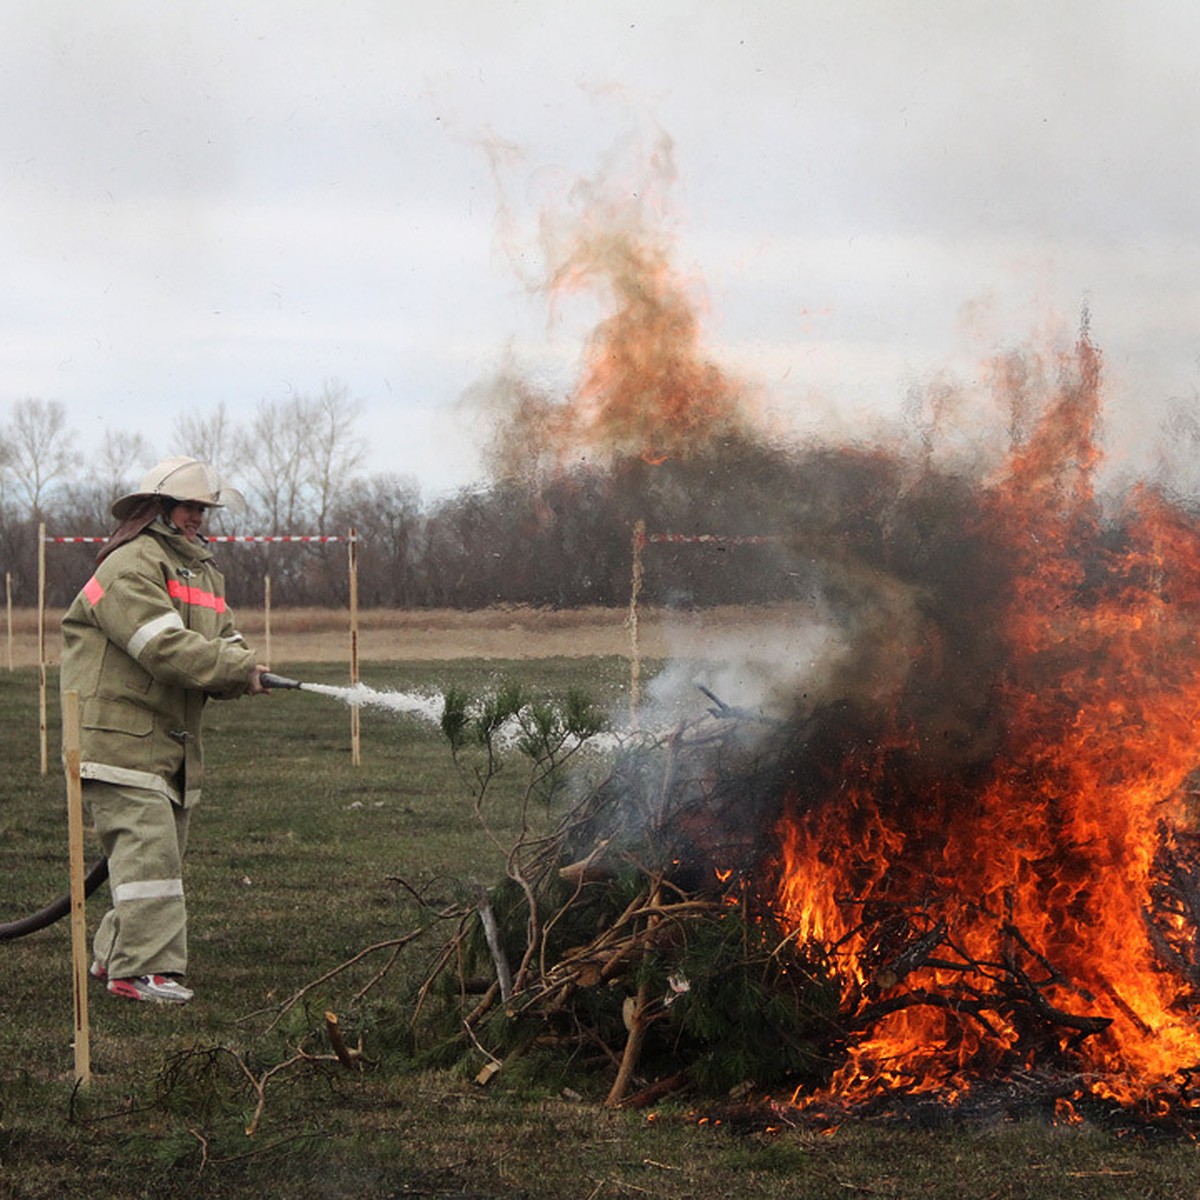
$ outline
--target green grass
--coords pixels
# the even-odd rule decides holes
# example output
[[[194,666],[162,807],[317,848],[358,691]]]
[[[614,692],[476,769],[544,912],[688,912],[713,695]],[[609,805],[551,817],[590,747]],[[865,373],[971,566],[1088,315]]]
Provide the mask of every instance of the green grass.
[[[412,946],[360,1002],[354,998],[387,961],[383,951],[316,988],[276,1023],[280,1003],[358,951],[412,929],[415,910],[400,879],[434,899],[454,899],[472,878],[492,883],[503,873],[500,853],[472,815],[468,794],[438,730],[414,720],[363,709],[361,766],[351,765],[349,710],[321,696],[281,693],[212,707],[208,724],[209,785],[194,822],[186,871],[195,1002],[178,1010],[115,1002],[95,987],[89,996],[93,1083],[74,1087],[69,923],[0,947],[0,1198],[89,1197],[452,1197],[942,1197],[1171,1198],[1198,1196],[1196,1147],[1187,1142],[1139,1140],[1090,1127],[993,1120],[928,1127],[849,1121],[835,1130],[784,1127],[777,1132],[699,1118],[687,1104],[663,1104],[653,1112],[615,1112],[517,1071],[482,1088],[460,1071],[415,1070],[405,1051],[406,1016],[424,950]],[[65,889],[64,789],[57,762],[57,711],[52,708],[51,773],[39,774],[36,674],[0,674],[4,775],[0,785],[0,921],[23,916]],[[620,660],[548,660],[538,662],[417,664],[363,670],[365,681],[383,690],[482,688],[509,677],[542,694],[581,685],[599,701],[619,703],[626,674]],[[328,1054],[321,1032],[326,1008],[338,1013],[352,1044],[360,1038],[373,1066],[360,1074],[324,1061],[297,1062],[269,1077],[257,1131],[247,1137],[257,1098],[250,1082],[298,1053]],[[500,839],[512,831],[520,773],[514,770],[494,801]],[[341,668],[292,668],[302,678],[341,683]],[[104,909],[99,894],[87,906],[92,928]]]

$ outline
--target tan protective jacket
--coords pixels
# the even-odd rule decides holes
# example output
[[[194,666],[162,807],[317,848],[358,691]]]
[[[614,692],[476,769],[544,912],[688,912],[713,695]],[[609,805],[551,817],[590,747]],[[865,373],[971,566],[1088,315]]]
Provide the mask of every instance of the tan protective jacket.
[[[224,581],[205,542],[192,542],[156,521],[130,542],[116,548],[98,567],[63,617],[61,689],[79,691],[81,714],[81,773],[84,778],[153,789],[190,808],[200,799],[203,769],[201,730],[203,708],[208,697],[233,698],[246,692],[256,660],[235,629],[224,598]]]

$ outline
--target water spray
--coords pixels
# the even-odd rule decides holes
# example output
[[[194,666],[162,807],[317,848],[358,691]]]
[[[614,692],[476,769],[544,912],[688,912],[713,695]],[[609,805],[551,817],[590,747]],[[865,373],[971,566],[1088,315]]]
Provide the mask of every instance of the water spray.
[[[374,707],[401,714],[412,715],[434,724],[441,720],[441,698],[413,692],[380,692],[360,682],[350,686],[337,686],[297,680],[270,672],[264,672],[260,677],[261,684],[268,690],[298,690],[338,700],[352,707]]]

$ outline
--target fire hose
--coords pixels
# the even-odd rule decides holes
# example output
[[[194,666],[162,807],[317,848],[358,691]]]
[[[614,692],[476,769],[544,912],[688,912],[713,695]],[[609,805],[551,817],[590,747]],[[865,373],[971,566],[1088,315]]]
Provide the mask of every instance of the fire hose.
[[[71,898],[68,893],[59,897],[38,911],[24,918],[0,925],[0,941],[11,940],[22,937],[44,928],[57,921],[67,914],[71,907]],[[106,858],[101,858],[92,865],[85,878],[84,885],[85,896],[89,896],[108,876],[108,863]]]
[[[0,942],[21,938],[55,923],[71,911],[71,898],[69,894],[64,894],[42,908],[26,917],[7,923],[0,923]],[[108,863],[106,858],[100,858],[91,866],[84,879],[84,897],[88,897],[108,878]],[[267,690],[301,690],[305,686],[299,681],[271,673],[263,673],[259,680]]]

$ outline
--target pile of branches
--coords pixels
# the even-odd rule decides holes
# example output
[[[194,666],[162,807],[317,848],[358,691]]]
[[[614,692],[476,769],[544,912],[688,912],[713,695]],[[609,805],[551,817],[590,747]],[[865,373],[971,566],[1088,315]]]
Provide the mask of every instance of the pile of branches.
[[[1088,1011],[1090,999],[1001,914],[1000,951],[988,962],[972,956],[928,905],[854,899],[863,978],[851,981],[839,968],[840,947],[802,943],[773,915],[780,795],[795,778],[795,726],[783,728],[715,702],[707,718],[655,736],[627,736],[612,755],[587,757],[605,722],[580,695],[541,705],[511,687],[481,702],[447,693],[443,725],[479,819],[504,865],[501,882],[462,881],[454,900],[430,900],[428,890],[399,881],[428,915],[423,927],[389,944],[397,951],[432,930],[441,932],[405,1008],[406,1041],[419,1063],[466,1068],[482,1084],[504,1073],[569,1086],[615,1105],[638,1106],[675,1092],[713,1099],[740,1090],[818,1092],[828,1085],[852,1048],[898,1010],[925,1006],[945,1013],[948,1029],[975,1024],[998,1055],[976,1064],[980,1078],[1038,1080],[1054,1104],[1085,1092],[1064,1082],[1077,1079],[1079,1046],[1107,1030],[1112,1018]],[[1193,989],[1200,984],[1200,841],[1165,831],[1147,918],[1162,959]],[[528,766],[518,787],[505,766],[516,752]],[[1017,1045],[1002,1032],[1017,1029]]]
[[[748,809],[759,770],[752,739],[731,711],[660,735],[627,737],[614,753],[589,759],[589,745],[606,723],[578,694],[556,704],[535,705],[515,687],[479,702],[448,693],[442,723],[480,819],[504,860],[504,879],[490,886],[471,880],[456,903],[428,902],[417,887],[405,888],[453,929],[433,954],[413,999],[410,1027],[413,1052],[425,1063],[468,1065],[481,1084],[521,1063],[523,1076],[549,1074],[583,1092],[600,1088],[607,1104],[637,1106],[671,1092],[718,1096],[747,1081],[763,1087],[796,1080],[818,1083],[832,1068],[827,1046],[838,1039],[838,985],[826,959],[781,931],[751,882],[769,833]],[[517,795],[503,795],[504,762],[515,750],[526,758],[527,776]],[[606,772],[599,782],[587,780],[589,768]],[[714,755],[728,768],[713,772]]]

